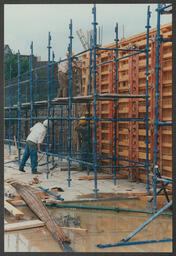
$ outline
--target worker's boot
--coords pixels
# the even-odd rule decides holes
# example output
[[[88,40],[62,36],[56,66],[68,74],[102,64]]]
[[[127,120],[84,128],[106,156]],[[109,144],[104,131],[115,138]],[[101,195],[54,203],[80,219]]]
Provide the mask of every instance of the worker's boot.
[[[35,171],[36,172],[32,172],[32,174],[43,174],[41,172]]]
[[[24,172],[26,171],[22,168],[19,168],[19,171]]]

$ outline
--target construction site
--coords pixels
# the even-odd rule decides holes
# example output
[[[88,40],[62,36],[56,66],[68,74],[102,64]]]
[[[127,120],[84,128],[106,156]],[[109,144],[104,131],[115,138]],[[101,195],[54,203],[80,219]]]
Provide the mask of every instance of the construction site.
[[[9,75],[10,79],[5,83],[4,92],[4,119],[5,123],[4,158],[4,252],[150,252],[172,252],[173,245],[172,228],[172,77],[172,23],[161,25],[161,20],[164,15],[172,15],[172,4],[158,4],[155,13],[151,13],[150,6],[146,9],[145,26],[143,32],[126,38],[119,39],[119,23],[114,27],[114,41],[102,46],[98,40],[98,22],[97,17],[98,5],[93,4],[92,9],[92,32],[87,43],[81,33],[78,36],[85,50],[75,53],[73,47],[74,21],[68,21],[68,49],[66,58],[55,60],[55,54],[52,50],[52,35],[49,31],[47,48],[48,56],[48,61],[38,61],[34,53],[33,41],[30,46],[31,53],[28,57],[29,69],[26,73],[21,73],[21,54],[18,50],[17,76],[12,78],[12,69],[10,66]],[[156,27],[151,29],[151,14],[156,18]],[[33,135],[37,126],[39,130]]]

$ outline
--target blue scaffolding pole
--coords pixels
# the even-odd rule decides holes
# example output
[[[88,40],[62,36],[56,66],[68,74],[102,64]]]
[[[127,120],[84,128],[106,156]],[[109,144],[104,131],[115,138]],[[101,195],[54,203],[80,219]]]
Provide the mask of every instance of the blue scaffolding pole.
[[[30,124],[31,128],[33,125],[33,112],[34,108],[33,103],[33,42],[31,42],[30,49],[31,49],[30,60],[30,105],[31,103],[30,108],[31,106],[30,113],[30,119],[31,117]]]
[[[89,59],[89,82],[88,91],[88,95],[91,95],[92,78],[92,53],[93,39],[91,35],[90,40],[90,44]],[[90,152],[92,155],[92,146],[90,140],[92,139],[91,136],[91,132],[90,119],[88,121],[88,132],[89,136],[88,145],[88,152],[90,157]],[[88,118],[90,118],[90,102],[88,104]],[[87,172],[88,176],[90,171],[89,166],[87,166]],[[92,161],[92,157],[91,155],[91,159]]]
[[[11,111],[12,103],[12,68],[10,64],[10,72],[9,76],[10,80],[9,89],[9,107],[10,105],[9,112],[9,154],[11,154],[11,141],[10,143],[11,137],[11,121],[12,121],[11,117],[12,109]]]
[[[47,116],[48,120],[47,133],[47,156],[46,154],[47,160],[47,178],[48,180],[49,172],[49,157],[48,153],[49,153],[50,135],[50,125],[49,121],[50,117],[50,58],[51,42],[51,36],[49,31],[48,38],[48,57],[47,74],[47,81],[48,97],[48,118]]]
[[[151,18],[150,6],[148,6],[147,15],[147,23],[146,27],[147,31],[147,35],[146,52],[146,118],[145,116],[146,120],[146,160],[145,164],[146,170],[147,179],[146,184],[147,195],[149,195],[150,191],[149,176],[149,128],[148,124],[149,120],[148,115],[149,108],[148,93],[148,78],[150,73],[149,72],[149,30],[151,26],[150,25],[150,16]]]
[[[117,106],[118,108],[117,103],[117,99],[114,100],[115,107],[115,111],[114,116],[115,120],[114,127],[114,167],[115,165],[114,170],[114,178],[113,176],[114,181],[114,185],[116,185],[117,173],[117,166],[116,168],[117,164]],[[116,36],[115,41],[116,45],[115,56],[115,92],[117,95],[118,91],[118,40],[119,42],[118,35],[118,23],[116,23],[115,32]]]
[[[18,106],[17,111],[18,120],[17,123],[18,121],[17,132],[17,137],[18,153],[18,163],[20,166],[21,154],[21,142],[20,144],[21,140],[21,119],[20,121],[21,115],[21,87],[20,82],[21,76],[21,72],[20,57],[20,53],[18,49],[18,97],[17,108]]]
[[[152,207],[154,214],[157,210],[156,202],[157,194],[157,184],[159,181],[164,182],[158,178],[159,169],[157,159],[159,151],[158,148],[158,130],[161,129],[161,126],[172,125],[172,122],[161,122],[159,119],[159,103],[160,93],[159,89],[161,85],[159,81],[160,71],[161,67],[160,66],[160,45],[163,40],[162,41],[162,37],[160,34],[160,20],[162,11],[173,5],[169,5],[163,6],[162,4],[158,4],[156,11],[157,13],[157,32],[155,40],[156,40],[156,64],[155,68],[156,72],[156,78],[155,101],[155,119],[154,126],[155,128],[154,133],[155,131],[154,138],[154,149],[153,153],[154,153],[153,173],[154,174],[153,179],[153,207]],[[167,196],[167,192],[165,192],[166,197],[168,198]]]
[[[55,57],[54,52],[53,50],[52,57],[52,100],[54,99],[55,93],[55,81],[54,70],[54,66],[55,62],[54,59]],[[55,123],[53,118],[52,121],[52,153],[54,153],[55,149],[55,145],[54,140],[55,134],[54,130],[55,132]],[[55,105],[52,105],[52,116],[54,119],[55,113]],[[52,166],[54,166],[54,156],[52,156]]]
[[[71,175],[70,171],[71,161],[70,162],[71,154],[71,125],[72,123],[70,117],[71,119],[72,113],[72,41],[73,37],[72,32],[72,20],[70,20],[69,29],[70,31],[69,40],[70,38],[69,42],[68,53],[69,51],[68,62],[68,180],[67,178],[68,183],[68,187],[70,187],[71,179]]]
[[[97,137],[96,124],[97,120],[96,105],[96,98],[97,94],[96,85],[96,72],[97,74],[96,65],[96,58],[97,40],[97,31],[96,27],[98,23],[96,21],[96,7],[95,3],[93,9],[92,7],[93,19],[93,23],[92,21],[93,29],[93,48],[93,71],[92,69],[93,77],[93,116],[94,134],[93,142],[94,154],[94,166],[93,164],[94,172],[94,191],[96,200],[97,198],[97,194],[98,190],[97,185],[97,148]]]
[[[63,114],[63,105],[60,105],[60,117],[61,115],[60,124],[60,129],[59,142],[59,146],[60,144],[59,149],[60,147],[59,151],[62,152],[63,152],[63,118],[62,120]]]

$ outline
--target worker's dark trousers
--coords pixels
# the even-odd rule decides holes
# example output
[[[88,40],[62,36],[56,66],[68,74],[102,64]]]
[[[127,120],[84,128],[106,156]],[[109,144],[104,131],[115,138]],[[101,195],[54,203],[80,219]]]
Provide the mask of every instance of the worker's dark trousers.
[[[82,143],[80,148],[81,154],[81,160],[88,162],[91,162],[91,154],[87,151],[90,151],[87,149],[89,149],[88,145],[89,146],[87,142],[86,143]],[[86,170],[88,165],[86,165],[82,163],[81,165],[80,163],[80,166],[82,170]]]
[[[32,173],[35,173],[37,170],[38,161],[37,150],[37,144],[34,143],[30,141],[27,141],[26,144],[25,149],[22,160],[20,165],[20,169],[23,169],[27,160],[28,160],[28,159],[30,155],[31,165],[31,169]]]

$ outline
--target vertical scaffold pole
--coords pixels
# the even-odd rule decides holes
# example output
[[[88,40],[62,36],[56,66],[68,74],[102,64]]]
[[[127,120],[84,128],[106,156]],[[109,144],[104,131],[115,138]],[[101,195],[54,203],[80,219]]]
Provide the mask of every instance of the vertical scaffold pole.
[[[145,164],[147,175],[147,179],[146,186],[147,194],[148,196],[150,191],[149,178],[149,139],[148,128],[149,130],[148,123],[148,112],[149,108],[148,91],[148,78],[150,73],[149,72],[149,30],[151,26],[150,25],[150,16],[151,18],[150,6],[148,6],[147,15],[147,26],[146,24],[147,34],[146,51],[146,74],[145,72],[146,78],[146,160]]]
[[[52,57],[52,99],[54,99],[55,93],[55,79],[54,64],[54,59],[55,57],[54,52],[53,50]],[[54,139],[55,135],[54,133],[55,129],[54,124],[54,120],[52,119],[52,152],[54,155],[54,146],[55,148]],[[53,105],[52,108],[52,117],[53,119],[55,115],[55,105]],[[52,166],[54,166],[54,156],[52,156]]]
[[[93,113],[94,133],[94,141],[93,139],[94,151],[94,188],[95,197],[97,200],[97,191],[98,193],[97,184],[97,147],[97,142],[96,125],[97,120],[96,107],[96,98],[97,94],[96,85],[96,72],[97,74],[96,65],[96,58],[97,40],[97,29],[96,27],[98,23],[96,21],[96,6],[95,3],[93,9],[92,7],[93,19],[93,23],[92,21],[93,27],[93,72],[92,70],[93,74]]]
[[[31,107],[30,120],[30,125],[32,128],[33,124],[33,107],[34,109],[33,102],[33,42],[31,42],[30,49],[31,49],[30,60],[30,102],[31,106],[29,107]]]
[[[114,178],[113,176],[114,181],[114,185],[116,185],[117,173],[117,166],[116,168],[117,164],[117,99],[114,100],[115,107],[115,111],[114,116],[115,120],[114,129]],[[118,35],[118,23],[116,23],[115,32],[116,36],[115,40],[116,44],[115,59],[115,91],[116,95],[118,91],[118,59],[117,61],[118,55],[118,40],[119,42]]]
[[[48,95],[48,119],[47,136],[47,178],[48,180],[49,172],[49,154],[48,156],[49,151],[50,135],[50,126],[49,122],[50,116],[50,56],[51,44],[50,46],[51,42],[51,36],[49,31],[48,38],[48,58],[47,75],[47,79]]]
[[[21,72],[20,57],[20,53],[18,49],[18,105],[17,103],[18,107],[17,111],[18,121],[17,137],[18,145],[18,162],[20,166],[21,154],[21,86],[20,82],[21,78]]]
[[[88,94],[91,95],[92,78],[92,50],[93,40],[91,35],[90,39],[90,43],[89,60],[89,81]],[[88,144],[88,150],[89,156],[92,162],[92,148],[91,150],[92,144],[90,140],[92,140],[92,136],[90,123],[90,119],[88,121],[88,132],[89,136],[87,137],[89,137]],[[88,104],[88,118],[90,118],[90,102]],[[87,173],[89,176],[89,170],[90,172],[89,166],[87,166]]]
[[[10,105],[9,112],[9,156],[11,153],[11,140],[10,142],[11,138],[11,115],[12,109],[11,111],[12,103],[12,68],[10,64],[9,82],[10,82],[9,85],[9,107]]]
[[[153,180],[153,205],[152,209],[154,214],[157,210],[156,202],[157,186],[157,177],[158,167],[157,163],[158,147],[157,143],[158,141],[159,117],[159,76],[160,67],[159,64],[159,60],[160,42],[160,10],[161,4],[158,4],[158,6],[156,10],[157,12],[157,27],[156,44],[156,64],[155,68],[156,74],[155,97],[155,117],[154,128],[155,126],[154,135],[154,156],[153,171],[154,175]]]
[[[88,93],[90,96],[91,92],[92,80],[92,53],[93,39],[91,34],[90,40],[90,44],[89,59],[89,82]]]
[[[73,40],[72,31],[72,20],[70,20],[69,29],[70,31],[69,40],[70,38],[69,42],[68,53],[69,51],[68,62],[68,180],[67,178],[68,183],[68,187],[70,187],[70,180],[71,182],[70,174],[71,176],[70,169],[70,163],[71,153],[71,121],[72,103],[72,38]]]

